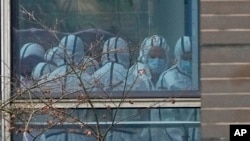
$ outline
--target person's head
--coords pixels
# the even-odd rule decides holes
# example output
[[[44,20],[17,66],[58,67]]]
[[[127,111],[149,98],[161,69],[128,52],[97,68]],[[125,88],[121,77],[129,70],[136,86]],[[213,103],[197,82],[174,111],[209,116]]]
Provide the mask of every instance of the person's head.
[[[164,70],[166,67],[167,62],[166,58],[166,54],[164,53],[164,49],[160,47],[156,46],[149,49],[151,50],[148,51],[147,60],[147,64],[149,68],[152,75],[152,76],[156,75],[157,76],[161,74]]]
[[[48,49],[44,56],[44,60],[49,63],[54,64],[59,67],[60,66],[66,64],[67,61],[64,59],[66,59],[64,53],[64,49],[59,47],[52,47],[54,48],[50,48],[49,51]]]
[[[60,48],[65,49],[64,54],[65,52],[65,57],[69,64],[70,63],[74,63],[72,64],[76,65],[81,61],[83,60],[85,54],[84,49],[84,45],[85,45],[83,41],[78,37],[74,35],[70,34],[72,35],[68,35],[64,37],[63,37],[58,46]]]
[[[168,69],[168,59],[169,61],[168,55],[169,51],[169,47],[166,40],[161,36],[157,35],[153,35],[153,36],[146,38],[142,43],[138,60],[139,61],[145,64],[147,64],[151,72],[152,76],[157,76],[161,74],[167,67]]]
[[[102,60],[102,65],[106,64],[108,62],[113,62],[121,64],[126,68],[129,68],[130,64],[130,56],[129,49],[128,45],[126,41],[120,37],[113,37],[111,38],[105,42],[103,48],[101,62]]]
[[[27,43],[23,45],[20,51],[20,74],[23,76],[30,76],[34,67],[40,62],[44,61],[43,58],[45,52],[44,48],[40,45],[36,43]]]
[[[53,65],[48,63],[43,62],[39,62],[41,63],[38,63],[35,67],[32,72],[32,78],[35,80],[40,80],[42,77],[43,76],[50,73],[56,69],[56,66]]]
[[[186,36],[183,36],[179,38],[176,44],[175,49],[175,56],[177,60],[177,65],[180,70],[181,71],[185,73],[186,74],[191,75],[192,71],[192,46],[190,37]]]

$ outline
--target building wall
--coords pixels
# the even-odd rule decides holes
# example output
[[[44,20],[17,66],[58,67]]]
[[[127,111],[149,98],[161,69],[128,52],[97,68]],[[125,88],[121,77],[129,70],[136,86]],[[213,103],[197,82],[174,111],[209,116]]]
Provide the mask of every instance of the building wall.
[[[202,138],[207,141],[224,140],[229,141],[229,124],[250,124],[250,54],[250,0],[201,0],[201,55],[201,76],[202,102]]]

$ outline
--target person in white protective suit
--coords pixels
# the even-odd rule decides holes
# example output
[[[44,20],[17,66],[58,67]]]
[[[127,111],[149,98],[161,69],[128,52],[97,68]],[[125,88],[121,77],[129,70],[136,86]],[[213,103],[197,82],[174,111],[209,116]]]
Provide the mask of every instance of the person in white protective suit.
[[[134,90],[138,90],[142,91],[149,90],[155,90],[155,86],[161,73],[168,68],[169,64],[169,47],[167,43],[166,39],[159,35],[154,35],[149,37],[145,38],[141,45],[139,53],[139,56],[136,63],[129,69],[131,75],[129,77],[129,83],[131,86],[133,91]]]
[[[86,60],[85,54],[83,46],[84,45],[80,38],[77,37],[73,35],[68,35],[61,40],[58,46],[53,48],[49,50],[45,57],[48,62],[53,62],[59,67],[56,69],[48,75],[47,79],[40,81],[40,84],[43,84],[43,88],[49,89],[54,91],[57,92],[62,90],[62,89],[66,92],[75,92],[83,90],[87,90],[88,92],[92,90],[91,87],[90,83],[91,77],[91,73],[93,73],[93,65],[86,61],[90,61],[91,59]],[[94,61],[93,58],[92,61]]]
[[[160,90],[191,90],[191,85],[192,63],[192,46],[191,42],[190,37],[186,36],[181,36],[178,40],[176,44],[175,49],[176,64],[167,70],[163,72],[158,81],[157,84],[156,88]],[[167,108],[169,109],[155,109],[151,111],[151,116],[150,114],[151,119],[155,120],[166,121],[195,121],[199,120],[199,114],[196,108],[170,108],[172,109]],[[169,137],[169,139],[178,141],[188,133],[190,137],[189,138],[195,141],[199,140],[198,134],[198,130],[197,129],[189,128],[189,130],[184,130],[184,128],[167,128],[164,130],[160,130],[162,131],[156,130],[151,132],[165,132],[165,135]]]
[[[21,80],[21,88],[22,86],[26,87],[32,85],[33,82],[31,77],[32,73],[32,71],[37,64],[44,61],[43,57],[45,53],[45,52],[44,48],[40,45],[36,43],[27,43],[23,45],[20,51],[20,61],[19,68]]]
[[[129,48],[127,42],[123,39],[119,37],[112,37],[104,43],[101,60],[102,66],[102,67],[97,70],[93,75],[93,83],[95,86],[97,91],[124,91],[124,81],[128,75],[128,69],[130,65],[130,57]]]
[[[83,57],[85,56],[84,47],[85,45],[83,41],[78,37],[74,35],[70,34],[62,38],[59,44],[58,43],[58,47],[64,50],[63,54],[64,56],[64,64],[78,65],[82,60],[83,62]]]
[[[157,84],[157,89],[162,90],[191,90],[192,86],[192,82],[191,78],[192,72],[192,47],[190,37],[186,36],[181,36],[183,37],[179,38],[176,44],[175,49],[176,64],[172,67],[164,72],[162,74]]]
[[[126,83],[124,83],[126,80],[129,74],[128,75],[128,70],[131,62],[129,49],[128,44],[125,40],[120,37],[112,37],[105,42],[103,48],[102,55],[101,59],[102,67],[95,72],[92,76],[93,76],[95,86],[97,91],[119,91],[123,92],[127,90],[125,88]],[[129,128],[131,129],[125,129],[117,130],[115,129],[109,132],[107,136],[107,140],[112,141],[117,141],[115,140],[124,141],[134,140],[139,137],[138,136],[138,132],[134,131],[137,129],[133,129]],[[114,119],[111,120],[120,121],[126,121],[131,120],[131,118],[135,118],[135,116],[130,117],[133,115],[138,114],[138,109],[124,109],[120,110],[119,108],[119,112],[115,114],[114,115],[115,111],[112,111],[113,115],[112,116]],[[132,119],[134,120],[139,120],[137,119]]]

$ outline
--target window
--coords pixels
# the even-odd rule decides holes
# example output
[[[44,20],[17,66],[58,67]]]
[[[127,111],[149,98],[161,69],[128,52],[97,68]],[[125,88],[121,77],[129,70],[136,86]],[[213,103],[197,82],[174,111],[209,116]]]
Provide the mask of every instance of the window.
[[[14,127],[13,132],[9,132],[3,129],[2,140],[10,141],[53,140],[96,140],[101,141],[102,136],[105,140],[166,140],[164,139],[175,140],[199,141],[200,135],[199,57],[199,0],[77,0],[73,1],[67,0],[45,0],[41,1],[27,0],[6,0],[1,2],[3,12],[1,19],[1,42],[2,76],[7,76],[1,82],[4,87],[1,106],[9,110],[7,116],[2,122],[2,127]]]
[[[198,0],[189,1],[185,0],[171,1],[162,1],[150,0],[146,1],[136,0],[109,0],[104,2],[99,0],[75,2],[63,1],[35,1],[25,0],[12,3],[12,31],[13,67],[18,77],[20,87],[29,87],[50,90],[60,93],[62,89],[70,93],[80,91],[85,87],[85,92],[92,93],[114,92],[117,97],[124,95],[123,91],[129,92],[131,97],[152,97],[151,93],[154,91],[154,97],[169,97],[169,95],[178,95],[186,97],[191,96],[199,97],[198,93],[199,89],[198,52]]]

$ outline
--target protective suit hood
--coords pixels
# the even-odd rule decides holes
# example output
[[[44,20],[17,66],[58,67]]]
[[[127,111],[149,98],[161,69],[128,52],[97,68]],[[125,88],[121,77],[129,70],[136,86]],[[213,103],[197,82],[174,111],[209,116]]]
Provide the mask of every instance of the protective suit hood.
[[[44,58],[45,61],[53,64],[57,64],[55,65],[58,66],[58,67],[63,65],[66,64],[67,61],[65,60],[64,49],[59,47],[54,47],[50,49],[45,53]]]
[[[160,47],[164,50],[166,63],[166,67],[165,68],[169,67],[168,66],[169,57],[168,59],[169,54],[168,56],[169,50],[169,45],[167,43],[166,39],[159,35],[155,35],[145,38],[141,45],[139,53],[139,56],[137,60],[142,63],[147,64],[148,57],[148,53],[151,48],[154,47]]]
[[[123,39],[119,37],[112,37],[104,43],[102,55],[101,62],[102,60],[102,65],[106,64],[108,62],[113,62],[118,63],[122,65],[126,68],[128,68],[130,65],[130,59],[129,48],[127,42]]]
[[[27,43],[23,45],[20,51],[20,67],[19,65],[20,73],[21,75],[27,77],[25,76],[30,76],[34,67],[40,62],[42,62],[44,61],[43,57],[45,53],[45,51],[42,46],[36,43]]]
[[[181,59],[181,56],[184,54],[182,53],[189,52],[193,51],[191,49],[191,41],[190,37],[186,36],[183,36],[179,38],[175,46],[175,50],[174,54],[175,52],[175,56],[177,60],[177,61]]]
[[[43,58],[43,57],[45,53],[45,52],[44,48],[40,45],[36,43],[25,43],[27,44],[23,45],[20,51],[20,59],[22,59],[32,55],[37,56]]]
[[[186,36],[183,36],[179,38],[176,44],[175,49],[175,56],[177,60],[177,64],[176,64],[179,69],[179,70],[183,72],[184,71],[183,69],[182,62],[184,62],[182,58],[183,58],[183,54],[186,53],[190,54],[191,56],[192,50],[191,40],[190,37]]]
[[[65,50],[64,52],[66,60],[68,61],[68,63],[78,64],[83,58],[85,54],[84,49],[84,43],[80,38],[76,36],[71,34],[72,35],[70,35],[63,37],[58,46],[59,47]]]

